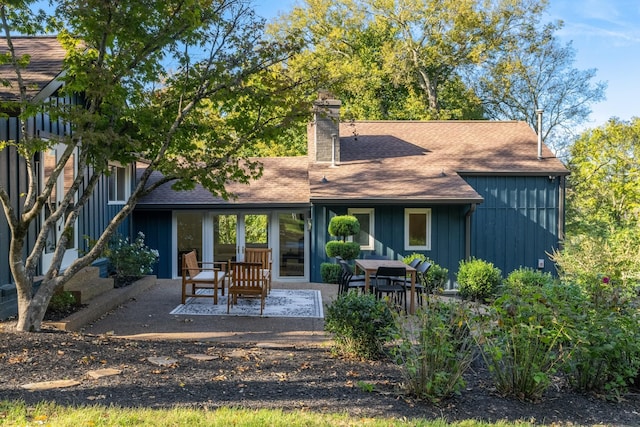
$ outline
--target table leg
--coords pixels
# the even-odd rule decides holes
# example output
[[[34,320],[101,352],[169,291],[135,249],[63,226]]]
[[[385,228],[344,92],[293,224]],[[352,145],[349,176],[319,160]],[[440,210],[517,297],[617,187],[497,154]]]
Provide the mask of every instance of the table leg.
[[[365,293],[369,293],[370,289],[370,274],[369,270],[365,270]]]
[[[415,272],[411,272],[411,284],[410,301],[410,305],[409,310],[410,314],[415,314],[415,284],[416,274]]]

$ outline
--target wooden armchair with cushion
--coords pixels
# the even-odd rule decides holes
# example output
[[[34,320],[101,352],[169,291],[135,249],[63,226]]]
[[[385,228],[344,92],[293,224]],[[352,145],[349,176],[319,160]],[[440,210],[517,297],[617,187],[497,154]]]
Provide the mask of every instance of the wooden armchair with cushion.
[[[182,270],[182,304],[185,304],[187,297],[212,297],[215,305],[218,301],[218,286],[221,290],[223,296],[224,294],[224,281],[226,274],[226,263],[204,263],[198,262],[196,252],[192,251],[183,255]],[[208,294],[196,293],[200,289],[213,289],[213,295]]]
[[[263,272],[267,281],[268,291],[272,290],[271,289],[272,265],[272,248],[246,248],[245,251],[244,261],[252,263],[261,263]]]
[[[230,307],[236,304],[238,297],[247,297],[260,298],[260,315],[263,314],[268,287],[267,279],[264,273],[262,263],[238,262],[230,262],[230,281],[228,290],[227,307],[227,313],[230,313]]]

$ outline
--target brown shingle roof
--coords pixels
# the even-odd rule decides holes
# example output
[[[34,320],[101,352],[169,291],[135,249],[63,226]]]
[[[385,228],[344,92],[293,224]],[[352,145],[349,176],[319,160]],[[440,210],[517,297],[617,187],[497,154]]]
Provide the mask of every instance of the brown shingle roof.
[[[342,123],[340,127],[340,161],[335,168],[329,163],[315,163],[310,166],[311,201],[353,199],[385,201],[392,202],[423,201],[447,203],[481,201],[480,197],[459,175],[483,173],[493,174],[554,175],[568,174],[567,168],[544,146],[542,160],[537,159],[537,135],[525,122],[467,121],[430,121],[426,122],[404,121]]]
[[[139,202],[140,208],[146,205],[165,206],[181,205],[186,206],[199,206],[210,205],[236,207],[242,205],[246,206],[251,205],[261,206],[265,205],[274,206],[308,205],[309,201],[308,168],[308,160],[306,156],[293,157],[264,158],[258,159],[263,165],[263,174],[261,178],[248,184],[231,183],[226,189],[237,195],[237,198],[226,201],[220,198],[212,196],[210,192],[199,185],[192,191],[175,191],[167,184],[148,195]]]
[[[34,97],[61,73],[66,52],[60,44],[56,37],[51,36],[35,37],[25,37],[17,36],[11,38],[18,57],[26,54],[30,55],[30,61],[26,69],[22,70],[22,76],[27,89],[27,94],[29,99]],[[19,100],[19,88],[15,70],[11,64],[0,65],[0,79],[4,80],[9,83],[9,86],[0,85],[0,99],[7,101],[14,101]],[[6,38],[0,38],[0,53],[5,53],[9,51]]]

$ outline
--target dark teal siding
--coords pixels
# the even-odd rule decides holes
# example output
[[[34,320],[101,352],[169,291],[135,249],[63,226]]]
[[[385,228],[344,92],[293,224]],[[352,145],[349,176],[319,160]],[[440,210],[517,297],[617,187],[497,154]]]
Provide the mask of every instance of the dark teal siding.
[[[97,238],[117,211],[118,206],[107,206],[108,197],[106,180],[102,180],[96,188],[91,198],[81,211],[78,220],[78,249],[82,251],[87,249],[88,240]],[[0,152],[0,184],[7,189],[14,209],[19,212],[24,201],[21,195],[27,192],[27,175],[25,162],[18,155],[15,148],[9,147]],[[0,285],[12,282],[8,264],[8,251],[10,239],[9,230],[4,213],[0,210]],[[55,135],[69,134],[70,130],[68,125],[59,120],[52,121],[48,114],[37,114],[30,122],[30,127],[38,131],[42,131]],[[9,140],[20,141],[20,122],[14,117],[0,118],[0,140]],[[36,220],[31,226],[27,239],[25,253],[33,247],[40,221]],[[82,102],[78,96],[63,98],[51,98],[52,102],[78,104]],[[119,228],[119,232],[124,235],[129,235],[130,220],[126,220]],[[84,171],[85,177],[88,177],[88,172]]]
[[[410,207],[431,208],[431,251],[415,251],[425,255],[444,267],[448,268],[451,274],[457,271],[459,260],[464,259],[465,241],[465,212],[469,209],[469,205],[460,205],[444,206],[414,205]],[[399,259],[414,252],[404,250],[404,206],[374,205],[365,206],[374,209],[375,227],[374,233],[375,239],[375,253],[395,259]],[[332,238],[328,235],[327,229],[330,218],[334,216],[347,214],[349,206],[321,205],[315,205],[312,213],[314,226],[312,242],[311,280],[321,282],[320,266],[321,262],[334,262],[326,256],[324,248],[327,241]],[[362,251],[359,257],[363,258],[373,251]],[[454,278],[450,273],[450,281]]]
[[[134,237],[140,232],[144,233],[146,246],[159,251],[159,260],[153,273],[159,278],[172,278],[172,261],[171,257],[172,251],[172,211],[145,211],[143,212],[134,212],[132,222],[132,234]]]
[[[559,179],[551,179],[547,177],[503,176],[498,177],[476,176],[464,178],[484,199],[484,203],[480,204],[472,217],[471,255],[494,263],[505,275],[520,267],[537,268],[538,259],[545,259],[545,271],[555,272],[547,254],[557,248],[559,243],[558,233],[560,184]]]

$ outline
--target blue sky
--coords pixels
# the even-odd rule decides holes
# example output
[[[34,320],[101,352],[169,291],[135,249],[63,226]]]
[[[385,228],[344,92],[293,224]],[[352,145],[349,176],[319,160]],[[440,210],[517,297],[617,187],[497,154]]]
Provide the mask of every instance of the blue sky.
[[[551,0],[550,18],[564,20],[564,28],[557,34],[562,42],[572,41],[576,52],[575,67],[579,69],[597,68],[596,79],[607,82],[606,100],[594,105],[589,128],[603,125],[609,118],[614,116],[624,120],[640,116],[640,2],[636,0]]]
[[[626,120],[636,116],[640,117],[640,0],[550,0],[548,20],[563,20],[565,26],[557,35],[562,44],[572,41],[576,54],[574,67],[582,70],[595,68],[597,71],[595,81],[607,81],[606,100],[592,106],[590,121],[585,127],[590,128],[600,126],[613,116]],[[255,0],[257,12],[267,18],[271,18],[282,12],[290,10],[296,2],[292,0]]]

